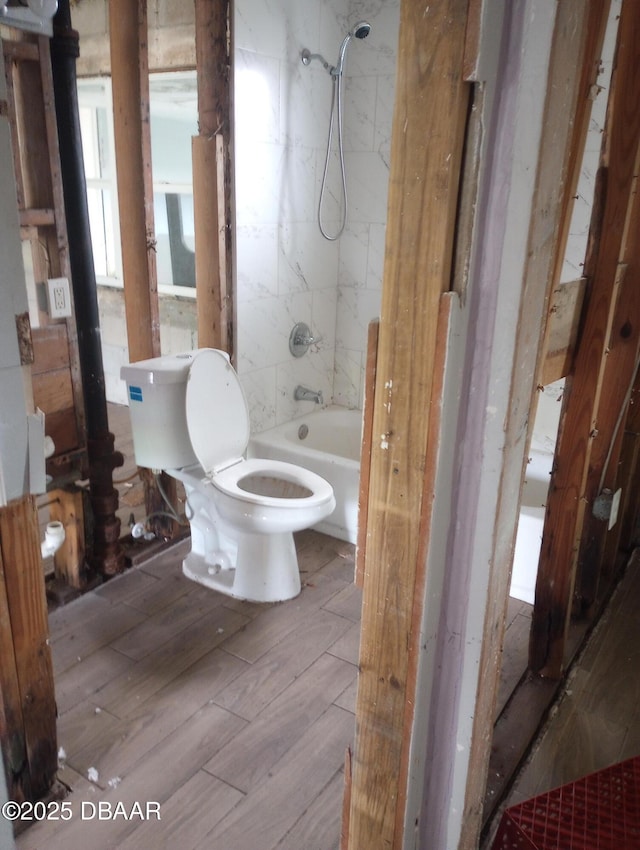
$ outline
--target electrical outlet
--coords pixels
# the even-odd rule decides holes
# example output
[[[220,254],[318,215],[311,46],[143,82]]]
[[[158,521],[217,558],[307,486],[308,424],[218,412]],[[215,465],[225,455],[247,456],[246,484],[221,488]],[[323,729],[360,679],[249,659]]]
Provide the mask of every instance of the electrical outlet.
[[[72,312],[69,281],[66,277],[47,279],[48,310],[50,318],[66,318],[72,316]]]

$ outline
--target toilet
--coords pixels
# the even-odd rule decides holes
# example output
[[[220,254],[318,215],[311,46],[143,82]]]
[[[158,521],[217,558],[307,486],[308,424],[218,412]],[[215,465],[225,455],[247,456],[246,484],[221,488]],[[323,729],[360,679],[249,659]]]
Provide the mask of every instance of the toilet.
[[[134,449],[137,465],[163,471],[184,483],[187,500],[186,512],[191,528],[191,550],[183,562],[183,572],[188,578],[235,598],[259,602],[274,602],[294,598],[300,591],[301,585],[293,532],[309,527],[326,518],[336,508],[332,486],[318,475],[299,466],[275,460],[244,457],[250,435],[248,408],[240,382],[225,352],[214,349],[200,349],[192,352],[158,357],[121,367],[121,376],[127,384]]]

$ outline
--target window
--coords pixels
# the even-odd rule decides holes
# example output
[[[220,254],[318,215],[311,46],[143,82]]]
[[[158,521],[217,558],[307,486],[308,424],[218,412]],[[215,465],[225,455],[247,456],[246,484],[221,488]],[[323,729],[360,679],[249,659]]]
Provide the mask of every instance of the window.
[[[160,291],[168,294],[195,295],[194,221],[191,158],[191,137],[197,134],[197,101],[195,72],[174,72],[150,75],[151,136],[158,285]],[[96,277],[99,283],[122,286],[122,278],[114,149],[111,84],[108,78],[78,80],[79,106],[91,233]]]

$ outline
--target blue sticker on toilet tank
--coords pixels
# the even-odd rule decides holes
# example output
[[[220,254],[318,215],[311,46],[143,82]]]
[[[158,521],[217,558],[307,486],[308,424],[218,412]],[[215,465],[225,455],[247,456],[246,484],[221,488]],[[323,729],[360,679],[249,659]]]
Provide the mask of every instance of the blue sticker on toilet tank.
[[[130,400],[142,402],[143,401],[142,388],[134,386],[129,386],[129,392]]]

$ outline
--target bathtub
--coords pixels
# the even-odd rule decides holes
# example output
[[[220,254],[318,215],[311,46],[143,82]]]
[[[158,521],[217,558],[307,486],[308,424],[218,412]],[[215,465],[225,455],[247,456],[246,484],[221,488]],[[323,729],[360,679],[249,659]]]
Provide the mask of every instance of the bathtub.
[[[330,406],[255,435],[251,439],[247,453],[248,457],[259,457],[287,461],[309,469],[329,481],[334,489],[336,501],[336,507],[332,514],[314,528],[329,535],[352,543],[356,543],[361,438],[362,434],[362,412],[337,406]]]

